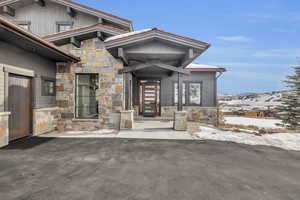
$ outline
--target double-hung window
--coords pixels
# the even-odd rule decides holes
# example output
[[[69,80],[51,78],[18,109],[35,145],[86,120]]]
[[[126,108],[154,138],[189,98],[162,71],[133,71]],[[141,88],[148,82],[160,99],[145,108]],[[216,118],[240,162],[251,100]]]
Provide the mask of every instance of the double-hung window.
[[[98,106],[99,88],[99,78],[98,74],[76,74],[76,99],[75,108],[76,118],[83,119],[97,119],[99,114]]]

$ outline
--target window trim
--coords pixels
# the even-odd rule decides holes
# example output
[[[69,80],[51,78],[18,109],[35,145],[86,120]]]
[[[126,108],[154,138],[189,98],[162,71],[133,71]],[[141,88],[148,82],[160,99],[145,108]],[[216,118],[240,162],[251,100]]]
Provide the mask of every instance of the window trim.
[[[188,83],[188,105],[191,106],[202,106],[203,98],[203,81],[191,81],[189,82]],[[190,100],[190,84],[200,84],[200,100],[199,104],[191,103]]]
[[[75,73],[75,79],[74,84],[75,82],[74,91],[75,89],[74,102],[74,120],[79,120],[77,121],[84,120],[99,120],[100,114],[99,103],[99,99],[97,99],[98,101],[98,114],[97,118],[88,118],[76,117],[78,116],[77,113],[77,91],[78,89],[77,84],[78,86],[77,77],[79,75],[98,75],[99,88],[100,90],[100,74],[98,73]]]
[[[42,96],[46,96],[50,97],[52,96],[56,96],[56,79],[54,78],[49,77],[41,76],[41,91],[42,89],[41,94]],[[46,81],[53,82],[54,85],[53,90],[53,94],[51,94],[46,91],[45,92],[44,82]]]
[[[68,26],[66,25],[71,26],[71,29],[73,29],[74,23],[73,21],[57,21],[56,24],[56,31],[57,33],[62,32],[60,30],[60,26]]]
[[[25,30],[31,31],[31,21],[14,21],[18,26],[25,25],[29,26],[27,27],[29,28]]]

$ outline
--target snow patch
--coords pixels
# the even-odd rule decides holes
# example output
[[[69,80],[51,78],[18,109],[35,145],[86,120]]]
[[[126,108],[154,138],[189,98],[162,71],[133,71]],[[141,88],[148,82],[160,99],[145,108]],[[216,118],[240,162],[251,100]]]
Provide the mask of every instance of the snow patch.
[[[104,42],[108,42],[109,41],[118,39],[126,37],[133,35],[138,34],[145,32],[147,32],[153,29],[142,29],[144,30],[140,30],[131,32],[118,35],[107,38]]]
[[[203,140],[229,141],[239,143],[251,145],[261,145],[278,147],[283,149],[290,150],[295,150],[300,151],[300,133],[285,133],[267,134],[260,136],[256,136],[256,135],[243,132],[239,132],[225,131],[213,128],[208,127],[200,126],[201,132],[195,133],[194,134],[198,139]]]
[[[255,118],[239,117],[224,117],[226,125],[227,124],[239,125],[250,126],[256,126],[260,128],[283,128],[275,124],[280,123],[281,123],[281,120],[273,119],[259,119]]]

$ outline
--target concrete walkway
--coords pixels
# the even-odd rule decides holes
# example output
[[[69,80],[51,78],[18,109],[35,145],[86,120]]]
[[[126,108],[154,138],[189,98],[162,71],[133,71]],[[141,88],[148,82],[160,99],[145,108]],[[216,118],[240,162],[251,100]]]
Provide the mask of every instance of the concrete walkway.
[[[176,131],[172,129],[173,125],[173,121],[136,121],[132,130],[122,130],[118,132],[113,130],[86,131],[77,131],[64,132],[60,133],[58,132],[54,132],[47,134],[41,135],[41,137],[47,137],[68,138],[126,138],[149,139],[163,139],[186,140],[191,140],[196,139],[192,135],[185,131]]]

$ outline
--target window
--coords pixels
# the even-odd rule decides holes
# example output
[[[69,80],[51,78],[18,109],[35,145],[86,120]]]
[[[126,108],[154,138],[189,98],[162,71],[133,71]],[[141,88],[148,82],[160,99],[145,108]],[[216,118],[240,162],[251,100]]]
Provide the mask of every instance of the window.
[[[42,96],[55,96],[55,79],[50,78],[42,77]]]
[[[178,103],[178,83],[174,83],[174,104],[177,105]],[[186,95],[186,84],[184,83],[182,83],[182,104],[186,104],[186,97],[185,99]]]
[[[30,30],[30,28],[31,22],[29,21],[16,21],[15,23],[17,24],[24,29],[29,30]]]
[[[57,32],[61,32],[71,30],[73,27],[73,22],[58,22],[56,23],[57,25]]]
[[[99,113],[98,109],[98,105],[99,87],[99,79],[98,74],[77,74],[76,77],[76,102],[75,106],[76,118],[85,119],[97,119]]]
[[[18,25],[27,30],[30,30],[30,24],[20,24]]]
[[[189,104],[192,105],[200,105],[201,103],[201,83],[189,83]]]

